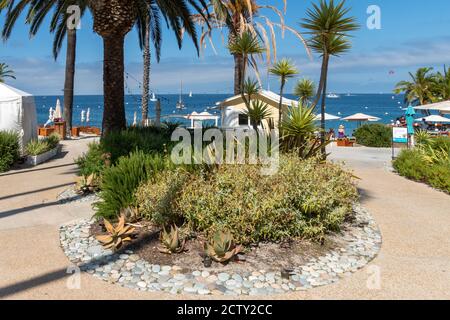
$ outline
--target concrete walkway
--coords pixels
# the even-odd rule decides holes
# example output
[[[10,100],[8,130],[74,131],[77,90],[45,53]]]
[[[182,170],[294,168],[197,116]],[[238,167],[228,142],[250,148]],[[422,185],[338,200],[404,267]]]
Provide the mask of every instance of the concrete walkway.
[[[332,160],[343,161],[358,175],[363,205],[369,209],[379,224],[384,242],[379,256],[368,266],[354,275],[333,285],[293,294],[273,297],[279,299],[450,299],[450,196],[432,189],[424,185],[409,181],[396,175],[389,170],[391,150],[359,148],[332,148]],[[56,196],[73,182],[76,170],[72,160],[86,150],[88,140],[64,142],[63,156],[37,168],[14,170],[0,176],[0,299],[169,299],[200,298],[196,296],[176,296],[157,293],[143,293],[109,284],[82,273],[80,289],[69,289],[73,279],[67,273],[68,261],[59,246],[58,226],[63,223],[93,215],[89,204],[59,205],[55,200]]]

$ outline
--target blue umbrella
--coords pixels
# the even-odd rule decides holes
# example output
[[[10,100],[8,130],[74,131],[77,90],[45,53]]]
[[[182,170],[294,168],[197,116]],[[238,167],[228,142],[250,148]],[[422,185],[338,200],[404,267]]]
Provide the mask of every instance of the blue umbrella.
[[[412,105],[409,105],[407,109],[405,114],[406,118],[407,126],[408,130],[408,134],[412,135],[415,133],[414,128],[414,121],[415,121],[414,117],[416,114],[416,113]]]

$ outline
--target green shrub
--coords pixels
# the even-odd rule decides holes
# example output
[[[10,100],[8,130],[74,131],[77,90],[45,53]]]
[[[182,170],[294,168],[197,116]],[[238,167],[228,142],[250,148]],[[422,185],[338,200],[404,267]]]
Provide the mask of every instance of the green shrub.
[[[135,192],[141,183],[147,180],[156,173],[171,166],[170,162],[162,156],[158,155],[150,155],[146,154],[142,151],[137,151],[126,157],[122,157],[118,160],[117,164],[105,169],[102,174],[101,189],[99,196],[101,200],[95,204],[97,211],[95,216],[109,219],[117,216],[120,210],[131,206],[135,206]]]
[[[81,156],[75,160],[76,163],[80,169],[80,176],[88,176],[92,174],[98,175],[99,177],[105,168],[105,155],[100,144],[98,143],[90,143],[88,149],[88,151]]]
[[[366,124],[355,130],[354,135],[357,140],[357,143],[368,147],[386,148],[391,146],[392,142],[392,129],[382,124]]]
[[[19,159],[20,155],[19,137],[16,133],[10,132],[0,131],[0,172],[4,172],[8,170],[13,164],[13,163]]]
[[[115,164],[120,157],[126,156],[135,151],[140,150],[147,154],[154,153],[164,154],[171,145],[171,134],[175,125],[161,128],[152,127],[140,128],[129,128],[120,132],[111,133],[101,139],[100,143],[94,143],[89,145],[89,150],[82,156],[75,160],[80,169],[81,175],[89,175],[93,173],[100,174],[105,168],[105,156],[107,155],[112,164]]]
[[[143,128],[139,127],[134,127],[118,132],[114,132],[109,134],[102,138],[101,143],[101,147],[104,153],[110,153],[112,162],[115,163],[119,158],[137,150],[140,150],[147,154],[152,153],[164,153],[171,143],[171,134],[172,132],[167,129],[162,128],[148,127]]]
[[[27,154],[31,156],[37,156],[49,151],[57,147],[60,141],[60,138],[58,134],[53,134],[48,137],[43,139],[39,139],[33,140],[28,143],[25,148]]]
[[[434,149],[424,149],[420,147],[412,150],[403,150],[393,164],[394,169],[402,176],[406,177],[413,180],[426,183],[437,189],[450,193],[450,162],[448,157],[447,160],[439,159],[435,159],[427,153]]]
[[[261,175],[261,167],[249,165],[225,165],[210,173],[195,172],[190,174],[184,173],[161,173],[139,188],[137,198],[142,214],[158,223],[166,223],[171,219],[177,219],[189,224],[195,230],[209,235],[219,230],[227,229],[232,231],[238,243],[247,244],[263,241],[276,241],[302,237],[313,238],[321,238],[328,230],[338,230],[345,217],[352,211],[352,206],[357,197],[357,191],[352,182],[351,175],[335,165],[323,164],[317,159],[303,160],[291,155],[282,155],[279,172],[271,176]],[[169,219],[161,219],[165,214]]]

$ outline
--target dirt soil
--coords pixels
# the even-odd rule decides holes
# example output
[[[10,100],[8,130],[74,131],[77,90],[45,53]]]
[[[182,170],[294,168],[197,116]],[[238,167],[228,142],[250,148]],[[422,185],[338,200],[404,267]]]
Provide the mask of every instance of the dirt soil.
[[[339,238],[335,233],[326,238],[323,245],[319,243],[307,240],[298,240],[282,243],[260,243],[259,245],[245,248],[245,253],[239,256],[236,260],[224,265],[219,263],[213,262],[208,271],[228,272],[277,271],[284,269],[292,269],[307,263],[312,258],[317,258],[324,255],[331,250],[340,247]],[[162,246],[159,240],[159,234],[160,230],[150,225],[144,225],[143,228],[137,228],[136,236],[133,242],[122,248],[121,251],[131,250],[145,260],[152,264],[163,265],[175,265],[181,267],[184,271],[189,272],[205,269],[204,262],[204,246],[205,238],[200,235],[193,239],[188,240],[185,247],[186,251],[179,254],[165,254],[160,252],[158,248]],[[102,234],[104,230],[100,224],[97,223],[92,225],[91,232],[94,235]]]

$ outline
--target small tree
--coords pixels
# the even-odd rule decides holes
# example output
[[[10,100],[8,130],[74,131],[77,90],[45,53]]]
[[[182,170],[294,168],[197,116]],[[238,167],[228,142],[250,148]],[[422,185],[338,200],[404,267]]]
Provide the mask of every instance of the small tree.
[[[281,125],[282,119],[283,110],[282,109],[283,105],[282,101],[284,92],[285,85],[288,79],[296,76],[299,72],[295,66],[290,60],[286,59],[282,59],[275,64],[269,71],[270,73],[279,77],[281,82],[280,89],[279,113],[279,126]]]

